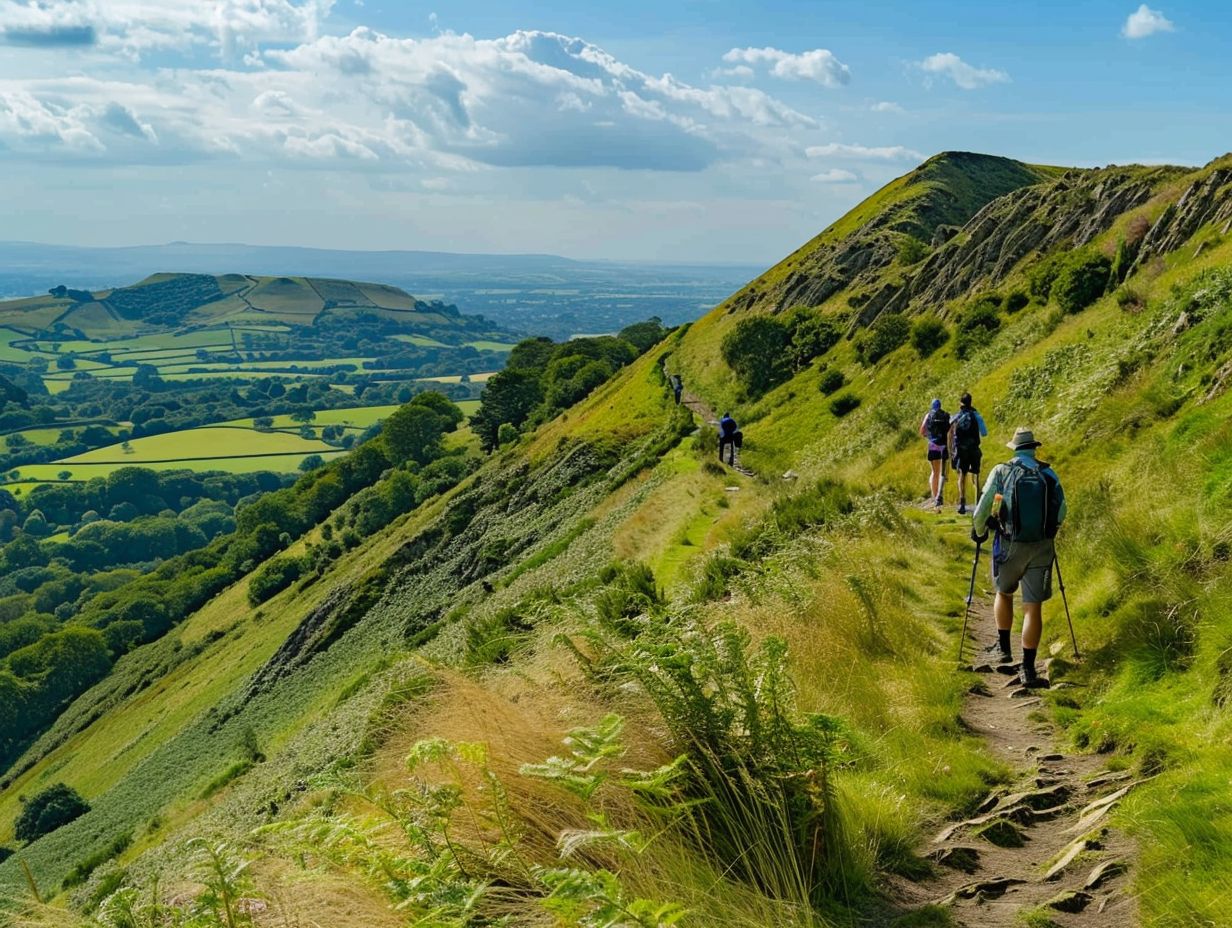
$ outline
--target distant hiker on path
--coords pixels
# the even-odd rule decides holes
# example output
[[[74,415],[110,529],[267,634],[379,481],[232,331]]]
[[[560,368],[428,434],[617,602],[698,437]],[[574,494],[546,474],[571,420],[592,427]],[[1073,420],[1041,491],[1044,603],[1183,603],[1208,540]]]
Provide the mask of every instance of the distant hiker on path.
[[[1048,465],[1036,460],[1036,448],[1040,446],[1030,429],[1019,427],[1007,446],[1015,452],[1009,462],[998,464],[989,475],[973,515],[972,539],[978,545],[987,539],[990,527],[995,531],[992,564],[993,579],[996,590],[994,614],[998,631],[997,649],[1002,664],[1013,663],[1010,639],[1013,617],[1013,596],[1021,584],[1024,619],[1022,629],[1022,684],[1029,688],[1048,688],[1049,682],[1037,674],[1035,661],[1042,630],[1042,604],[1052,596],[1052,568],[1055,557],[1054,537],[1066,514],[1066,500],[1058,476]]]
[[[930,476],[929,480],[930,498],[934,499],[936,505],[939,509],[943,504],[942,493],[950,427],[950,415],[942,409],[941,399],[932,399],[930,410],[920,424],[919,433],[928,440],[927,460],[930,464]]]
[[[683,382],[680,374],[674,374],[671,378],[671,383],[676,405],[680,405],[683,389]]]
[[[961,395],[959,411],[952,417],[949,437],[953,465],[959,480],[959,506],[957,511],[960,515],[966,513],[966,498],[967,478],[970,474],[974,499],[979,493],[978,482],[982,459],[981,438],[988,435],[987,427],[980,413],[973,407],[971,394],[966,392]]]
[[[719,433],[718,453],[720,462],[723,462],[725,446],[728,451],[728,462],[729,466],[735,467],[736,448],[740,443],[740,432],[736,422],[729,413],[725,413],[718,423]]]

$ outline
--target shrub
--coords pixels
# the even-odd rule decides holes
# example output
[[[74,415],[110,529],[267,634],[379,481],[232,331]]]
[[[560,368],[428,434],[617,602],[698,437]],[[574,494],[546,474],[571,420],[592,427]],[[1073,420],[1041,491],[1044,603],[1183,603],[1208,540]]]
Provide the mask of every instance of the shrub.
[[[837,396],[832,399],[829,405],[831,413],[838,418],[844,417],[861,405],[861,399],[852,393],[845,393]]]
[[[311,564],[306,557],[277,557],[268,561],[251,579],[248,592],[248,600],[254,606],[264,602],[288,587],[302,576]]]
[[[950,337],[949,331],[941,321],[936,319],[926,318],[913,323],[911,331],[911,342],[921,359],[928,358],[946,343]]]
[[[31,842],[62,827],[89,811],[91,807],[75,790],[63,783],[57,783],[44,790],[25,803],[14,824],[14,833],[18,840]]]
[[[1032,270],[1028,277],[1028,288],[1031,295],[1042,303],[1047,303],[1050,297],[1053,284],[1061,269],[1065,258],[1060,255],[1053,255],[1040,261]]]
[[[843,331],[835,320],[803,308],[799,308],[788,315],[787,323],[790,331],[792,363],[797,371],[805,368],[814,359],[826,353],[841,340]]]
[[[846,384],[846,379],[842,371],[833,368],[829,368],[822,371],[819,383],[819,389],[822,394],[828,396],[840,389]]]
[[[958,333],[955,342],[956,354],[960,359],[968,357],[971,351],[979,342],[981,338],[986,338],[997,332],[1001,326],[1001,319],[994,304],[989,299],[980,299],[971,304],[959,317],[957,325]]]
[[[916,264],[928,254],[929,248],[925,242],[910,235],[905,235],[898,242],[898,259],[901,264],[908,266]]]
[[[742,318],[723,339],[720,349],[724,360],[747,389],[754,393],[764,392],[783,378],[787,371],[786,359],[790,335],[787,325],[780,320],[763,315]]]
[[[497,432],[497,439],[498,445],[506,445],[517,441],[520,435],[519,431],[515,426],[507,422],[500,425]]]
[[[1059,272],[1052,286],[1052,294],[1058,305],[1066,313],[1078,313],[1093,303],[1106,291],[1111,271],[1111,261],[1101,253],[1079,252],[1072,255]]]
[[[866,363],[873,364],[908,341],[911,327],[906,317],[897,313],[887,313],[878,317],[871,326],[867,334],[857,346],[857,352]]]
[[[1145,302],[1138,292],[1128,287],[1122,287],[1116,291],[1116,300],[1118,307],[1127,312],[1135,313],[1140,311],[1145,306]]]
[[[1029,305],[1030,299],[1029,295],[1023,290],[1015,290],[1006,295],[1004,302],[1004,308],[1007,313],[1014,314],[1020,311]]]

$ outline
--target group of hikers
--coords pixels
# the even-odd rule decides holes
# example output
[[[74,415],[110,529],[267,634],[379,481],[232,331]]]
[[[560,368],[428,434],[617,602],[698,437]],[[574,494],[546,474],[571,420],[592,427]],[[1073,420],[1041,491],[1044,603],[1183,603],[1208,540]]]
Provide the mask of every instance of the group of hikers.
[[[726,456],[726,463],[732,467],[736,467],[737,451],[743,444],[743,435],[736,421],[728,411],[718,421],[718,456],[721,464]],[[677,406],[681,403],[683,391],[683,382],[680,373],[670,375],[669,382]]]
[[[1051,467],[1037,458],[1036,450],[1041,444],[1030,429],[1019,427],[1007,445],[1014,455],[991,470],[981,492],[978,486],[982,460],[981,439],[989,434],[985,422],[973,405],[970,393],[964,393],[953,417],[943,409],[941,399],[934,399],[918,431],[927,441],[927,459],[929,463],[929,499],[942,509],[946,466],[951,463],[959,479],[958,514],[967,514],[967,477],[978,495],[972,513],[971,539],[977,545],[972,574],[973,584],[981,546],[992,536],[992,577],[995,588],[994,615],[999,639],[985,650],[1005,668],[1014,664],[1011,642],[1014,594],[1021,588],[1023,608],[1021,683],[1028,688],[1047,688],[1050,684],[1036,669],[1036,657],[1042,631],[1042,606],[1052,595],[1052,574],[1056,558],[1054,538],[1066,515],[1066,500],[1059,478]]]

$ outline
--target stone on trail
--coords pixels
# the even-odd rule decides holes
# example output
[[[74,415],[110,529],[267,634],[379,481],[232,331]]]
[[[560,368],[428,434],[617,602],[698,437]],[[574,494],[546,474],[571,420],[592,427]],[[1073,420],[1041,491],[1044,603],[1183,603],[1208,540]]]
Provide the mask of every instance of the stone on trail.
[[[992,697],[992,692],[981,682],[977,682],[968,689],[967,693],[970,695],[984,697]]]
[[[940,865],[959,870],[969,874],[975,872],[979,866],[980,853],[977,848],[959,845],[939,848],[927,855],[929,859]]]
[[[1027,881],[1017,878],[1000,877],[987,880],[974,882],[961,887],[940,903],[944,905],[951,905],[959,899],[970,899],[999,898],[1014,886],[1023,884]]]
[[[1093,869],[1084,884],[1084,890],[1091,891],[1099,888],[1112,880],[1128,871],[1128,865],[1122,860],[1112,860],[1100,863]]]
[[[1044,881],[1051,882],[1060,878],[1064,872],[1080,854],[1089,851],[1102,849],[1103,845],[1102,841],[1106,834],[1107,829],[1102,829],[1097,835],[1085,835],[1068,845],[1054,864],[1044,876]]]
[[[996,846],[1004,848],[1016,848],[1025,846],[1025,838],[1023,832],[1010,820],[1003,818],[998,818],[980,827],[973,833],[975,837],[981,838]]]
[[[1072,832],[1077,832],[1089,830],[1091,826],[1101,819],[1118,804],[1121,799],[1137,784],[1131,783],[1110,794],[1089,804],[1079,814],[1079,821],[1067,831]]]
[[[1089,791],[1094,791],[1113,784],[1123,782],[1130,779],[1132,774],[1127,771],[1113,772],[1100,775],[1093,778],[1086,783],[1086,789]]]
[[[1049,900],[1046,905],[1054,910],[1067,913],[1080,913],[1092,902],[1094,897],[1089,893],[1081,891],[1065,891]]]

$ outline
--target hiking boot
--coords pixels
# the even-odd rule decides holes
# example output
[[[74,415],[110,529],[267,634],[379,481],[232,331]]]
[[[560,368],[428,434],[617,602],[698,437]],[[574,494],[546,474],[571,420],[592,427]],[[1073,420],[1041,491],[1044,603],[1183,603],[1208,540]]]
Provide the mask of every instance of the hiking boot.
[[[957,511],[958,515],[965,515],[967,511],[965,503],[960,501]]]
[[[1050,688],[1050,684],[1049,680],[1036,674],[1024,675],[1022,685],[1029,689],[1046,689]]]
[[[997,663],[1001,665],[1010,665],[1015,663],[1012,652],[997,648],[996,651],[997,659]]]
[[[942,497],[938,496],[935,500],[935,506],[939,509],[943,508],[943,502]]]

